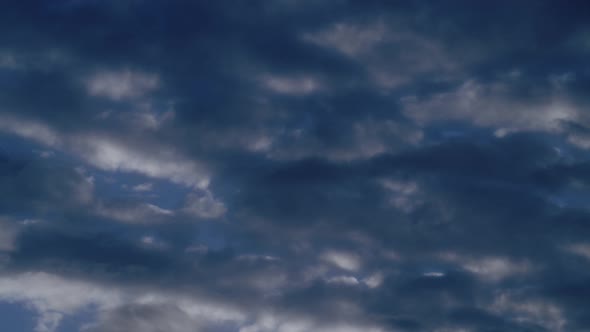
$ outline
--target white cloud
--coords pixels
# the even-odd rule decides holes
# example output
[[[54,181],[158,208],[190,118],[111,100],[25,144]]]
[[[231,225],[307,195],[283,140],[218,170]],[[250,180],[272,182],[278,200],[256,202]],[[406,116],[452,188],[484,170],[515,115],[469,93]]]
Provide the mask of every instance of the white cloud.
[[[367,277],[362,280],[365,285],[370,288],[376,288],[380,287],[383,282],[384,278],[382,273],[378,272]]]
[[[186,213],[200,218],[211,219],[218,218],[224,215],[227,210],[224,204],[220,201],[214,198],[211,192],[207,191],[203,191],[199,193],[189,193],[186,198],[185,206],[182,210]]]
[[[57,146],[61,145],[61,137],[53,129],[46,125],[35,121],[23,121],[10,116],[0,114],[0,131],[8,132],[25,138],[34,140],[48,146]]]
[[[115,171],[136,172],[154,178],[166,179],[172,182],[195,188],[204,189],[208,187],[210,180],[209,172],[198,162],[185,157],[175,152],[173,148],[156,143],[133,144],[132,142],[103,135],[85,133],[69,135],[60,133],[45,124],[32,121],[5,116],[0,116],[0,131],[9,132],[25,138],[33,140],[52,148],[75,154],[93,166],[106,171]]]
[[[98,169],[113,172],[135,172],[152,178],[163,179],[197,190],[200,194],[192,193],[188,195],[182,212],[201,218],[211,219],[221,217],[227,210],[224,203],[214,197],[208,189],[210,178],[209,172],[198,162],[185,157],[177,153],[173,148],[155,143],[134,144],[134,141],[126,141],[113,137],[89,133],[68,135],[59,133],[48,126],[35,122],[6,117],[0,117],[0,131],[7,131],[23,137],[37,141],[54,149],[72,153]],[[95,212],[103,216],[125,222],[142,222],[174,215],[175,211],[161,208],[155,205],[146,203],[129,206],[114,206],[99,202],[95,205]],[[86,176],[87,181],[82,183],[75,198],[82,203],[86,204],[93,203],[93,177]],[[141,183],[131,189],[137,191],[147,191],[152,189],[152,183]],[[84,170],[80,167],[79,171],[85,174]]]
[[[100,136],[83,135],[73,141],[74,146],[72,150],[94,166],[107,171],[120,171],[137,172],[150,177],[166,179],[178,184],[199,188],[206,188],[209,184],[209,177],[203,167],[196,162],[178,155],[170,148],[155,146],[149,148],[135,147],[113,139]]]
[[[152,191],[153,189],[153,184],[151,183],[142,183],[132,187],[132,190],[137,192],[141,192]]]
[[[134,120],[133,123],[138,125],[139,127],[148,129],[157,130],[165,124],[173,120],[175,116],[175,112],[171,111],[167,111],[160,114],[153,112],[147,111],[139,112],[133,113]]]
[[[327,282],[333,284],[339,284],[349,286],[354,286],[359,285],[359,282],[357,278],[353,276],[347,276],[341,275],[343,276],[337,276],[331,277],[327,279]]]
[[[237,257],[238,260],[253,261],[265,261],[269,262],[281,260],[278,257],[269,255],[248,254],[242,254]]]
[[[528,274],[531,270],[531,265],[525,262],[514,262],[506,258],[494,257],[486,257],[488,258],[478,259],[467,263],[463,266],[466,270],[481,276],[482,278],[495,281],[514,276]]]
[[[297,77],[284,77],[273,75],[264,75],[261,79],[265,87],[277,93],[289,95],[306,95],[315,92],[320,88],[320,84],[316,79],[307,76]]]
[[[276,313],[266,312],[259,315],[254,322],[239,329],[239,332],[307,332],[311,331],[320,332],[385,332],[385,329],[367,324],[362,324],[347,322],[320,322],[308,317],[296,316],[292,316]],[[342,308],[346,310],[351,308]]]
[[[153,314],[162,314],[158,317],[161,321],[162,326],[176,326],[176,318],[182,316],[187,318],[187,324],[182,328],[174,329],[170,331],[186,332],[193,331],[194,326],[198,326],[226,321],[239,325],[245,320],[245,314],[230,305],[220,303],[210,300],[203,300],[176,294],[165,293],[130,287],[123,288],[96,284],[89,282],[65,278],[47,273],[40,272],[6,276],[0,276],[0,301],[20,303],[36,311],[39,315],[36,328],[36,332],[54,332],[64,316],[74,314],[80,310],[90,308],[99,313],[98,321],[88,325],[82,330],[95,331],[110,331],[116,327],[109,324],[118,323],[124,323],[134,328],[125,332],[147,331],[139,327],[148,327],[156,323],[150,320],[150,316],[133,315],[123,317],[123,321],[112,320],[121,308],[130,307],[140,308],[147,306],[154,308],[176,308],[181,315],[168,316],[165,311],[154,310]]]
[[[375,83],[386,90],[410,82],[420,75],[428,74],[432,79],[441,80],[447,80],[460,76],[462,67],[483,55],[473,45],[464,45],[460,51],[451,49],[440,40],[436,39],[408,27],[412,24],[404,24],[405,19],[400,17],[394,17],[387,19],[376,19],[369,23],[343,22],[338,23],[321,30],[302,35],[303,40],[320,46],[338,51],[356,61],[365,68]]]
[[[590,260],[590,244],[584,243],[576,243],[578,244],[573,244],[565,247],[565,250],[573,254],[575,254],[583,257],[589,260]]]
[[[22,304],[38,313],[36,332],[56,332],[63,317],[75,314],[81,310],[92,310],[98,314],[96,321],[85,324],[81,331],[92,332],[133,332],[156,331],[191,332],[216,326],[232,326],[240,332],[304,332],[311,331],[334,332],[358,332],[362,331],[383,332],[387,330],[372,325],[361,323],[363,312],[355,303],[342,301],[334,303],[335,308],[346,320],[340,318],[320,319],[305,315],[295,315],[253,307],[238,307],[233,304],[209,298],[204,298],[194,293],[157,290],[140,286],[117,286],[67,278],[42,272],[27,273],[0,276],[0,301]],[[356,278],[343,276],[332,281],[353,285]]]
[[[165,242],[156,238],[156,237],[148,235],[146,235],[141,237],[140,241],[140,245],[146,248],[160,250],[168,248],[168,244]]]
[[[432,271],[434,272],[427,272],[423,273],[424,278],[425,277],[434,278],[441,278],[445,276],[445,273],[436,271]]]
[[[273,142],[272,138],[268,136],[258,136],[260,137],[255,137],[248,139],[245,141],[247,149],[254,152],[265,152],[269,151],[272,146]]]
[[[120,71],[107,71],[99,72],[86,79],[85,83],[88,93],[93,96],[107,97],[113,100],[122,100],[122,99],[139,97],[158,88],[159,84],[159,79],[157,75],[128,70]]]
[[[496,282],[506,278],[525,275],[533,271],[533,267],[528,261],[515,261],[505,257],[495,256],[473,257],[451,253],[446,253],[441,255],[441,259],[460,265],[463,269],[476,275],[483,280],[486,281]]]
[[[324,261],[333,265],[341,269],[351,271],[356,271],[360,268],[361,264],[360,259],[357,255],[351,253],[340,251],[336,251],[330,250],[332,251],[327,251],[322,254],[320,258]]]
[[[389,200],[392,206],[406,213],[409,213],[413,211],[425,202],[420,197],[420,189],[417,183],[413,181],[402,181],[394,179],[381,179],[379,182],[381,186],[391,193]]]
[[[500,292],[494,299],[487,309],[500,316],[511,317],[519,322],[523,322],[540,325],[549,331],[559,332],[563,331],[567,321],[561,308],[552,302],[540,299],[527,299],[523,298],[514,292]]]
[[[40,157],[45,159],[53,157],[55,154],[55,152],[50,150],[45,150],[41,151],[36,151]]]
[[[578,112],[575,106],[568,102],[565,96],[560,95],[558,90],[532,99],[520,100],[512,96],[514,87],[510,81],[499,81],[485,84],[474,80],[468,80],[455,90],[437,94],[423,98],[408,96],[402,99],[403,111],[407,116],[424,125],[439,121],[455,120],[460,121],[468,121],[475,125],[497,129],[497,135],[502,135],[513,131],[528,130],[559,131],[562,121],[578,119]]]
[[[83,308],[94,305],[100,310],[111,308],[121,303],[122,299],[120,294],[112,290],[80,281],[69,280],[42,272],[0,277],[0,300],[23,303],[37,311],[39,315],[35,332],[54,332],[63,316],[72,314]]]
[[[119,206],[106,204],[98,202],[96,206],[96,213],[101,216],[128,223],[148,223],[162,220],[164,218],[172,216],[175,214],[173,210],[164,209],[155,205],[147,203],[143,203]]]

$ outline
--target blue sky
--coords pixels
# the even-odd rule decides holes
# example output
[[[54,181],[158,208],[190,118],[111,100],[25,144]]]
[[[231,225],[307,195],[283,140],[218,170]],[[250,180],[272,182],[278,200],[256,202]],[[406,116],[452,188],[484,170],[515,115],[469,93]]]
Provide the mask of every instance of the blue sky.
[[[586,203],[590,195],[590,98],[590,45],[589,4],[584,1],[498,1],[487,3],[469,1],[287,0],[265,1],[24,1],[3,4],[0,14],[0,330],[19,332],[364,332],[528,331],[578,332],[590,330],[590,212]]]

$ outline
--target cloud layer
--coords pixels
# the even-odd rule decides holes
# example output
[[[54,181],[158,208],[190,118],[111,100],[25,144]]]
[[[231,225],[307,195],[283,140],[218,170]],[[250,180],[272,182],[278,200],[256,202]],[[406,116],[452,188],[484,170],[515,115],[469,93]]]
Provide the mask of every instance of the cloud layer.
[[[36,332],[230,332],[581,331],[590,329],[590,212],[586,203],[590,196],[590,118],[588,111],[590,36],[587,2],[524,1],[477,4],[467,1],[299,1],[283,0],[222,3],[170,1],[23,1],[4,5],[0,18],[0,303],[25,309],[26,315],[15,318],[32,323]]]

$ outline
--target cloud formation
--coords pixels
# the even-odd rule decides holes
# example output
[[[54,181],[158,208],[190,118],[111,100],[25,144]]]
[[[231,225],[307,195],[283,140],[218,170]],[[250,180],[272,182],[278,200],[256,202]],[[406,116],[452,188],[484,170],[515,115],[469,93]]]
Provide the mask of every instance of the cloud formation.
[[[559,3],[552,1],[475,3],[468,1],[268,1],[205,2],[91,1],[30,1],[6,4],[0,14],[0,312],[19,309],[14,321],[26,322],[38,332],[196,332],[328,332],[525,331],[580,332],[589,330],[590,282],[590,192],[590,132],[588,3],[581,1]]]

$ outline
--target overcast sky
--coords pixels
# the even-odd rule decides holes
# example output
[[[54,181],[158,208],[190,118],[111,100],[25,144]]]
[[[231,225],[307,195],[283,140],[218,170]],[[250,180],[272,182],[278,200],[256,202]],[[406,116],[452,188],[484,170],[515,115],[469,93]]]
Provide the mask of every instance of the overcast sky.
[[[4,1],[0,9],[0,330],[10,332],[589,332],[590,328],[590,1],[496,1],[260,0],[238,1],[72,0],[38,1]]]

